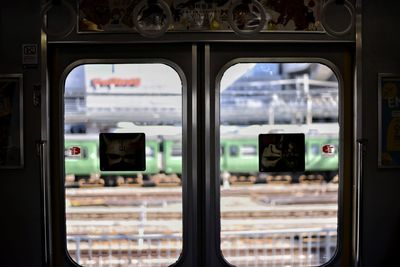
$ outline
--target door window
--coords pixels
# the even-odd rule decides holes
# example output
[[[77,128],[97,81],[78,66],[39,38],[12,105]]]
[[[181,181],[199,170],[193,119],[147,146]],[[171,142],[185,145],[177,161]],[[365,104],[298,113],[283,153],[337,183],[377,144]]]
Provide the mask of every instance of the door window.
[[[177,260],[182,250],[182,189],[181,184],[182,172],[182,81],[177,72],[171,67],[162,63],[133,63],[131,64],[87,64],[76,67],[68,75],[65,82],[64,103],[64,132],[65,148],[69,154],[65,156],[66,236],[68,253],[74,261],[83,266],[168,266]],[[145,171],[101,171],[99,167],[99,133],[145,133],[146,151],[145,156],[146,167]],[[172,169],[162,157],[175,155],[165,155],[160,149],[172,138],[180,149],[179,159],[174,160],[173,172],[166,175],[164,171]],[[85,155],[78,157],[79,152]]]
[[[224,157],[224,163],[220,169],[224,181],[221,187],[221,249],[226,260],[236,266],[310,266],[321,265],[329,261],[334,254],[337,247],[338,219],[338,183],[339,153],[337,149],[329,154],[314,153],[323,150],[324,146],[331,145],[336,147],[339,142],[339,82],[333,70],[321,63],[266,63],[239,63],[232,66],[225,71],[220,82],[220,143],[234,142],[238,153]],[[301,133],[305,135],[305,147],[309,147],[305,155],[305,172],[259,172],[258,160],[258,135],[273,133]]]

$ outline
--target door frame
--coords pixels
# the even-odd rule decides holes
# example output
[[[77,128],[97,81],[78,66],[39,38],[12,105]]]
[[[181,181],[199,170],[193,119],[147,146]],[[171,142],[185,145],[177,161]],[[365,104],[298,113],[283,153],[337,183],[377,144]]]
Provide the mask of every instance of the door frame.
[[[283,62],[321,61],[332,62],[335,67],[339,57],[341,78],[339,84],[343,87],[339,92],[342,105],[339,120],[343,130],[340,135],[342,156],[341,163],[343,167],[340,172],[338,235],[338,256],[324,265],[341,266],[350,264],[352,255],[352,184],[354,180],[354,132],[353,109],[354,57],[353,44],[348,42],[320,43],[282,43],[248,42],[244,44],[240,42],[217,43],[164,43],[118,44],[78,44],[56,43],[47,45],[49,93],[48,97],[49,135],[49,159],[60,160],[63,131],[59,124],[64,121],[60,116],[63,112],[62,94],[56,90],[62,90],[67,68],[71,68],[80,62],[93,60],[98,63],[122,61],[132,63],[147,59],[165,59],[169,62],[174,62],[181,70],[186,79],[187,93],[183,96],[183,122],[187,126],[183,133],[184,151],[187,155],[185,161],[187,177],[192,177],[182,184],[183,196],[183,247],[181,258],[172,266],[232,266],[223,258],[220,246],[220,214],[219,153],[219,93],[218,79],[230,64],[238,59]],[[49,178],[50,206],[46,213],[50,219],[49,244],[50,265],[59,266],[75,266],[66,254],[65,235],[65,189],[62,181]],[[50,178],[64,170],[48,162]],[[133,60],[126,60],[127,56]],[[242,50],[246,46],[248,50]]]
[[[223,266],[228,264],[222,254],[220,247],[220,212],[219,149],[219,122],[220,116],[219,99],[220,95],[219,82],[225,70],[234,64],[240,62],[269,62],[273,63],[280,62],[308,62],[325,64],[334,72],[338,79],[339,89],[339,119],[340,131],[339,136],[340,154],[338,202],[338,236],[336,253],[324,266],[346,266],[351,264],[352,236],[353,232],[352,225],[353,214],[352,199],[352,185],[355,179],[354,174],[353,150],[354,144],[353,108],[354,86],[354,59],[351,45],[345,43],[341,44],[323,43],[317,45],[310,43],[293,44],[289,43],[253,43],[244,45],[236,43],[218,43],[205,46],[205,70],[206,80],[205,93],[206,103],[211,103],[206,108],[206,128],[208,132],[204,133],[208,141],[205,155],[211,155],[205,159],[206,169],[211,171],[205,176],[208,190],[206,190],[206,200],[205,225],[209,225],[209,234],[206,234],[206,247],[218,253],[212,253],[206,260],[206,266]],[[244,52],[243,47],[249,48]]]
[[[196,129],[190,125],[196,125],[197,119],[196,101],[197,89],[197,50],[194,44],[179,44],[175,46],[168,46],[157,44],[139,44],[111,45],[99,44],[95,45],[81,44],[70,45],[66,44],[53,44],[48,46],[48,72],[49,88],[55,88],[49,90],[49,158],[54,162],[64,162],[63,156],[64,146],[63,142],[64,132],[64,83],[69,72],[78,65],[89,63],[163,63],[173,68],[178,74],[182,81],[182,132],[183,154],[183,176],[187,178],[182,180],[182,208],[183,216],[182,220],[183,239],[182,252],[179,258],[172,266],[200,266],[201,258],[198,254],[199,249],[198,212],[198,183],[197,164],[198,160],[196,154],[187,151],[198,151]],[[50,199],[51,204],[48,211],[50,228],[49,235],[49,242],[50,266],[79,266],[70,257],[67,251],[66,244],[65,209],[65,194],[64,179],[51,179],[48,188],[51,194]],[[48,164],[50,177],[63,177],[64,170],[60,164]]]

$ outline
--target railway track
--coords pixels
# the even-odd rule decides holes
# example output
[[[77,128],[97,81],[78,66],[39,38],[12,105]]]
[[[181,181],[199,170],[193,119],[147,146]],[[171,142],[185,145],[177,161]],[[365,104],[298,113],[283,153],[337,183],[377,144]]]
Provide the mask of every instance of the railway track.
[[[141,174],[135,177],[114,177],[112,185],[106,182],[104,177],[96,175],[89,177],[80,179],[76,182],[74,175],[66,175],[65,180],[65,188],[89,188],[114,187],[177,187],[181,186],[181,178],[175,174],[168,174],[161,173],[153,175],[146,175],[145,180]],[[266,184],[278,184],[286,185],[295,183],[306,184],[321,184],[326,180],[322,174],[304,174],[299,176],[296,183],[292,175],[287,174],[281,175],[262,175],[258,176],[254,175],[233,175],[226,173],[221,173],[221,180],[224,184],[228,183],[233,186],[240,185]],[[329,182],[333,184],[338,184],[339,180],[338,174]]]
[[[138,206],[145,202],[149,205],[159,206],[168,203],[180,203],[182,200],[182,187],[176,187],[167,188],[159,187],[140,188],[136,187],[116,187],[114,188],[78,188],[80,189],[70,188],[66,189],[67,206]],[[259,184],[248,186],[239,186],[220,189],[222,199],[227,197],[242,196],[250,196],[257,201],[272,205],[288,204],[337,203],[337,192],[338,188],[337,184],[308,184],[278,185]]]
[[[337,184],[295,184],[291,185],[273,184],[258,184],[249,186],[237,185],[221,189],[221,248],[226,259],[235,265],[244,266],[294,265],[298,264],[319,265],[323,263],[333,255],[336,244],[337,222]],[[66,190],[66,218],[68,250],[72,258],[83,266],[168,266],[179,258],[182,246],[180,234],[182,230],[182,187],[120,187],[104,188],[71,188]]]
[[[144,209],[144,207],[70,207],[66,209],[66,216],[67,220],[139,220],[143,217],[143,213],[146,212],[146,220],[169,220],[176,219],[178,220],[182,218],[182,213],[180,205],[176,205],[171,207],[152,207]],[[270,206],[230,207],[224,208],[221,214],[222,219],[247,218],[262,218],[266,219],[271,218],[294,218],[299,217],[303,218],[324,217],[335,217],[337,214],[337,205],[333,204],[324,205],[318,204],[309,204],[307,205],[292,205]]]
[[[182,220],[151,220],[145,221],[123,220],[67,220],[66,224],[68,235],[125,235],[136,234],[140,232],[148,234],[165,234],[178,233],[182,231]],[[274,230],[297,229],[313,227],[317,227],[321,228],[328,227],[333,228],[337,227],[337,217],[315,217],[311,218],[273,218],[269,219],[257,218],[249,220],[237,219],[223,219],[221,223],[221,229],[224,231],[247,231]]]

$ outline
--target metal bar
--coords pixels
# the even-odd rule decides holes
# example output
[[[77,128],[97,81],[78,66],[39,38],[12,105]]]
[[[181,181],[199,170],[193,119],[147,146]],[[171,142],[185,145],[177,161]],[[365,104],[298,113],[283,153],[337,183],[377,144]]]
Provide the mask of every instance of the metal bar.
[[[364,139],[358,139],[357,142],[357,173],[355,187],[354,189],[355,193],[355,197],[356,201],[355,206],[356,213],[355,214],[355,230],[354,228],[355,234],[355,266],[360,266],[360,238],[361,208],[360,209],[361,203],[361,182],[363,175],[363,157],[366,147],[367,141]]]
[[[301,265],[320,264],[321,249],[323,246],[329,258],[332,253],[336,245],[332,237],[337,234],[337,228],[328,229],[328,230],[315,228],[308,231],[296,231],[293,229],[288,233],[284,230],[275,231],[271,230],[265,231],[257,231],[260,233],[255,234],[250,231],[243,231],[242,235],[237,236],[234,234],[225,234],[224,244],[236,239],[235,246],[229,245],[230,251],[226,255],[228,260],[241,266],[269,266],[271,265],[280,266],[289,260],[292,265],[299,261]],[[182,237],[177,234],[172,235],[154,234],[150,234],[143,236],[138,235],[86,236],[70,236],[67,238],[68,242],[74,242],[78,239],[83,242],[91,243],[109,241],[109,247],[112,241],[124,240],[133,241],[141,239],[146,240],[146,258],[135,258],[135,266],[153,266],[157,262],[156,266],[160,266],[160,261],[153,261],[155,260],[167,257],[161,257],[162,252],[161,249],[165,249],[170,258],[176,256],[176,242],[180,241]],[[82,257],[82,251],[80,243],[78,247],[79,250],[74,253],[81,263],[87,264],[87,259]],[[111,256],[114,249],[112,246],[108,248],[108,265],[113,264],[117,258]],[[272,245],[269,241],[259,246],[256,240],[263,238],[272,238]],[[116,260],[122,260],[121,245],[119,243],[119,258]],[[153,258],[151,254],[153,248],[157,251],[157,256]],[[166,247],[161,246],[161,240],[167,241]],[[312,239],[316,235],[319,242],[314,243]],[[321,234],[324,238],[323,242],[325,242],[321,248]],[[85,249],[85,255],[94,253]],[[287,253],[286,245],[290,245],[289,252]],[[297,243],[295,241],[296,235],[300,237]],[[89,250],[95,248],[93,245],[89,245]],[[100,253],[97,261],[102,261]],[[260,247],[264,253],[259,254]],[[270,251],[274,255],[266,255]],[[128,256],[130,248],[130,245],[127,249]],[[231,253],[235,253],[232,257],[227,255],[231,255]],[[132,260],[128,264],[133,265]],[[155,244],[154,248],[151,243]],[[303,243],[306,239],[307,243]],[[138,249],[137,253],[141,253]]]
[[[108,256],[109,260],[109,267],[112,267],[112,250],[111,239],[109,242],[109,258]]]
[[[329,233],[329,231],[326,235],[326,257],[327,259],[331,258],[331,237]]]
[[[47,167],[46,148],[46,141],[40,141],[36,143],[39,156],[40,164],[41,187],[42,205],[43,226],[42,226],[44,238],[43,237],[44,247],[44,261],[46,266],[50,266],[50,241],[51,243],[50,236],[50,231],[49,227],[50,223],[48,213],[49,215],[49,208],[50,202],[49,200],[47,174],[46,176],[47,171]]]
[[[77,263],[80,264],[80,239],[81,241],[80,237],[78,237],[75,239],[76,247],[76,253],[75,251],[76,259]]]
[[[310,265],[311,265],[311,255],[312,239],[312,234],[310,233],[308,233],[307,238],[307,264]]]
[[[318,247],[316,253],[317,251],[317,259],[315,263],[316,265],[320,265],[321,253],[321,242],[320,233],[317,233],[317,241]]]
[[[92,240],[90,240],[88,241],[89,249],[89,256],[90,266],[93,266],[92,261],[93,257],[92,256],[92,250],[93,252],[92,245]]]
[[[354,116],[353,123],[355,128],[354,133],[355,140],[363,137],[364,130],[363,128],[365,127],[363,114],[367,114],[365,111],[367,105],[363,105],[362,72],[362,4],[363,0],[356,0],[355,17],[355,32],[356,42],[355,83],[353,96],[354,100]],[[353,187],[354,185],[353,202],[354,211],[353,214],[353,228],[352,226],[353,234],[353,255],[354,266],[361,266],[361,259],[360,255],[361,251],[360,244],[360,234],[361,198],[362,190],[361,186],[362,172],[362,167],[357,164]],[[359,154],[362,150],[362,147],[357,149],[358,151],[355,162],[356,162],[360,159]]]

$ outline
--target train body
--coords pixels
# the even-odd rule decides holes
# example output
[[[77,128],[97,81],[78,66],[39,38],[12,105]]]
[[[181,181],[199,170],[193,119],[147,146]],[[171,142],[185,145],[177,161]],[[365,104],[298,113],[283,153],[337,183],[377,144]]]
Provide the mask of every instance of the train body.
[[[94,177],[101,178],[107,186],[112,186],[120,183],[124,183],[126,179],[139,177],[146,181],[151,180],[153,176],[162,173],[166,175],[175,175],[181,178],[182,170],[182,144],[180,140],[174,139],[150,139],[146,140],[146,170],[142,172],[105,172],[100,170],[99,161],[99,152],[98,139],[95,137],[90,137],[83,135],[67,135],[65,139],[65,173],[67,177],[72,177],[69,181],[81,181],[90,179]],[[252,182],[266,182],[266,177],[283,175],[286,177],[290,176],[290,182],[298,182],[300,177],[306,175],[318,175],[328,182],[338,173],[338,137],[334,135],[308,135],[305,140],[305,173],[259,173],[258,158],[259,156],[257,140],[253,138],[239,137],[222,138],[220,141],[220,170],[222,174],[234,177],[241,177],[245,179],[252,177]],[[71,155],[71,149],[80,149],[79,156]],[[331,149],[330,153],[323,152],[324,146],[328,146]]]

